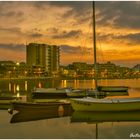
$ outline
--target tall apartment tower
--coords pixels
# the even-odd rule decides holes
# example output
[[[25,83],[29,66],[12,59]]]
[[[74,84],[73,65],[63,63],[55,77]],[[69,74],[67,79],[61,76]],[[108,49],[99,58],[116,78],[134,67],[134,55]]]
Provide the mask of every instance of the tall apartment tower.
[[[50,73],[58,71],[59,68],[60,58],[59,46],[43,44],[31,43],[29,43],[26,47],[26,61],[28,66],[39,66],[44,67],[46,72]]]

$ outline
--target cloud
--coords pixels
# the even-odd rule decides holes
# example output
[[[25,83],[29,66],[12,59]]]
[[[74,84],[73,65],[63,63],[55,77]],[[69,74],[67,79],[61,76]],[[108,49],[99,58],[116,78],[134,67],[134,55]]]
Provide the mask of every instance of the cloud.
[[[58,33],[59,29],[54,27],[50,28],[48,28],[46,29],[47,33],[55,34]]]
[[[56,2],[51,2],[48,4],[62,8],[60,7],[69,7],[70,9],[66,12],[64,14],[62,18],[69,18],[74,17],[74,19],[79,23],[77,24],[85,23],[91,19],[91,14],[92,6],[91,2],[87,1],[65,1],[61,2],[63,1],[60,1]]]
[[[2,49],[11,50],[16,52],[17,51],[21,51],[19,52],[24,51],[25,51],[25,45],[23,44],[0,44],[0,49]]]
[[[140,44],[140,33],[133,33],[135,34],[122,35],[114,37],[117,39],[125,40],[124,39],[128,40],[128,41],[130,45],[135,44]]]
[[[62,54],[63,53],[72,54],[78,54],[82,55],[84,50],[84,53],[88,54],[92,52],[91,48],[87,48],[85,49],[84,47],[84,49],[80,46],[74,46],[64,45],[60,45],[61,49]]]
[[[11,35],[15,34],[19,36],[19,34],[21,38],[21,36],[24,37],[28,37],[26,36],[33,38],[39,38],[44,36],[44,35],[40,33],[36,33],[40,30],[38,29],[35,30],[34,28],[35,33],[27,32],[23,33],[21,30],[21,28],[15,27],[4,28],[6,27],[0,27],[0,32],[9,33],[11,34],[9,35],[13,34]]]
[[[112,40],[124,42],[122,43],[129,46],[136,45],[140,44],[140,33],[132,33],[124,35],[116,34],[100,34],[100,33],[97,35],[100,41],[110,41],[110,40],[114,41]]]
[[[66,31],[62,31],[64,32],[58,35],[54,35],[53,38],[56,39],[60,39],[69,38],[78,37],[81,33],[82,35],[82,31],[80,30],[72,30],[68,32]]]
[[[39,38],[45,36],[42,34],[38,33],[35,33],[28,35],[33,38],[36,37],[34,38]]]
[[[8,32],[13,33],[22,34],[21,29],[17,27],[8,27],[10,28],[6,27],[0,27],[0,31]]]
[[[16,11],[12,11],[4,12],[6,11],[2,12],[4,11],[0,12],[0,17],[20,17],[24,15],[24,13],[20,11],[14,12]]]
[[[140,29],[140,18],[139,14],[140,8],[140,2],[132,1],[115,1],[113,2],[96,2],[96,4],[98,12],[97,17],[98,19],[97,24],[106,26],[104,25],[120,28],[127,28]]]

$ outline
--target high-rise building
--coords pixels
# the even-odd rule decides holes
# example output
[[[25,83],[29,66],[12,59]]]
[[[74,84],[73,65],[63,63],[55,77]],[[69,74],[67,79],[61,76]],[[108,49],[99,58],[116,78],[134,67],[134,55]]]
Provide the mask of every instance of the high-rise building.
[[[49,73],[56,72],[58,71],[59,67],[60,60],[59,51],[59,46],[53,45],[41,44],[33,43],[29,43],[26,47],[26,61],[28,66],[33,66],[44,67],[45,71]]]

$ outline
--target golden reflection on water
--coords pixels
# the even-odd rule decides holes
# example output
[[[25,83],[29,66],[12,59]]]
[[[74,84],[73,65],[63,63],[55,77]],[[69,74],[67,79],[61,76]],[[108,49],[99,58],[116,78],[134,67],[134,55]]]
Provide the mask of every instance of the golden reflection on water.
[[[63,86],[66,87],[67,87],[67,80],[64,80]]]
[[[39,89],[40,88],[42,88],[42,83],[40,81],[38,84]]]
[[[139,97],[140,97],[140,79],[107,79],[103,80],[98,80],[98,85],[109,86],[129,86],[128,95],[122,96],[115,96],[111,97],[110,95],[110,98],[117,97],[122,98]],[[54,80],[50,81],[50,87],[48,88],[54,87],[53,85],[57,85],[55,86],[56,88],[59,87],[71,87],[76,89],[77,88],[84,88],[82,89],[91,88],[95,89],[95,81],[94,79],[90,80],[80,80],[74,79],[76,80],[61,80],[61,82],[56,81]],[[24,81],[17,84],[17,81],[14,82],[14,81],[7,82],[7,89],[9,92],[13,92],[15,95],[18,92],[22,93],[20,92],[26,91],[26,92],[31,89],[31,90],[36,86],[40,88],[44,87],[46,81],[38,81],[40,80],[33,82],[35,81]],[[3,88],[2,86],[1,89]],[[52,86],[51,84],[52,83]]]
[[[29,82],[25,81],[25,91],[27,91],[28,87],[28,83]]]
[[[9,81],[9,91],[11,91],[11,83]]]
[[[18,91],[16,96],[17,96],[18,99],[20,97],[20,93]]]
[[[67,87],[67,80],[62,80],[61,83],[61,87],[65,87],[63,88]]]
[[[74,80],[74,88],[77,88],[77,80]]]
[[[19,85],[16,86],[16,90],[18,93],[19,89]]]
[[[92,83],[92,84],[91,88],[95,88],[95,80],[93,78]]]
[[[16,84],[14,84],[13,89],[15,95],[16,92]]]

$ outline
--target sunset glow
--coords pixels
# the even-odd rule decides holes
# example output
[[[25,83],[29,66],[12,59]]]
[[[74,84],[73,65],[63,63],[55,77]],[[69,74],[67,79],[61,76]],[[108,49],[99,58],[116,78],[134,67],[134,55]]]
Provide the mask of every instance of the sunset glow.
[[[44,1],[43,2],[37,1],[30,1],[20,2],[16,1],[7,2],[1,1],[0,4],[0,60],[12,60],[17,62],[26,60],[26,50],[25,45],[28,43],[33,42],[50,44],[59,45],[61,48],[61,64],[63,65],[71,63],[74,61],[80,61],[89,63],[93,63],[92,26],[92,5],[90,1],[85,2],[63,1],[52,2]],[[97,1],[96,4],[96,18],[97,40],[97,45],[98,61],[102,63],[102,62],[111,61],[117,64],[132,67],[140,62],[140,18],[139,14],[140,8],[140,2],[131,1],[101,2]]]

